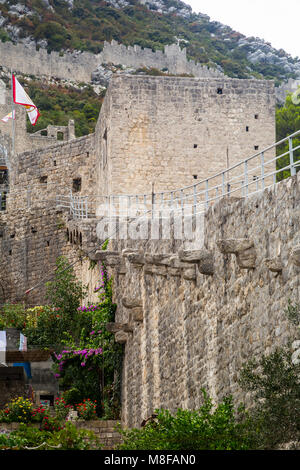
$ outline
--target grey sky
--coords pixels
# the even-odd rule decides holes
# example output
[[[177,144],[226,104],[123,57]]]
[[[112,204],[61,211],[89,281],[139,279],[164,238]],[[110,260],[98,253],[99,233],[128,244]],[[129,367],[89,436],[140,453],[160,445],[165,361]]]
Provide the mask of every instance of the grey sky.
[[[208,14],[212,20],[216,20],[228,25],[237,31],[247,36],[252,36],[259,37],[271,43],[273,47],[279,49],[281,48],[294,57],[298,56],[300,59],[300,42],[299,38],[300,16],[300,0],[193,0],[184,0],[185,3],[190,5],[194,11]]]

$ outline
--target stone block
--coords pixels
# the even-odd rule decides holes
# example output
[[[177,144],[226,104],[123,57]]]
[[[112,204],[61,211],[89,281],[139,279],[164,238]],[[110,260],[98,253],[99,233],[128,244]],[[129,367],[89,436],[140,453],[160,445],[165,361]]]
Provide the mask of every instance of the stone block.
[[[291,259],[294,265],[300,267],[300,245],[298,245],[294,247],[291,252]]]
[[[282,263],[281,258],[277,257],[278,258],[268,258],[264,260],[264,262],[268,269],[272,272],[277,273],[281,273],[283,268],[283,264]]]

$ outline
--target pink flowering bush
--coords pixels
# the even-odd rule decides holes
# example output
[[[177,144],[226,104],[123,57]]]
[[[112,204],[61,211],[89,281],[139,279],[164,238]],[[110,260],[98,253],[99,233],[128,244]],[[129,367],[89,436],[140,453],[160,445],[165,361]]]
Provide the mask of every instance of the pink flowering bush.
[[[114,335],[106,330],[106,323],[114,321],[116,306],[112,302],[112,283],[105,266],[99,262],[100,280],[95,289],[98,293],[99,302],[86,305],[77,306],[77,325],[81,325],[79,341],[74,341],[74,335],[65,334],[64,346],[52,356],[55,362],[54,373],[60,384],[60,389],[64,391],[64,398],[67,404],[74,406],[89,399],[96,404],[96,412],[98,416],[103,416],[104,410],[105,395],[100,396],[99,392],[102,388],[102,374],[105,373],[104,380],[105,386],[110,385],[115,391],[115,402],[119,402],[119,379],[115,380],[115,371],[120,370],[122,351],[122,346],[114,342]]]

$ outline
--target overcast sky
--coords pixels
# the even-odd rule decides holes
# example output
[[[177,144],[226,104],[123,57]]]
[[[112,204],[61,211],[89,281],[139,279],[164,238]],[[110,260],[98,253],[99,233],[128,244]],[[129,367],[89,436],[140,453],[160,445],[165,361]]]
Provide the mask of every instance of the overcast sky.
[[[279,49],[281,48],[294,57],[298,56],[300,59],[300,0],[194,0],[182,0],[192,7],[194,12],[199,12],[207,14],[214,20],[218,21],[247,36],[252,36],[259,37],[271,43],[273,47]]]

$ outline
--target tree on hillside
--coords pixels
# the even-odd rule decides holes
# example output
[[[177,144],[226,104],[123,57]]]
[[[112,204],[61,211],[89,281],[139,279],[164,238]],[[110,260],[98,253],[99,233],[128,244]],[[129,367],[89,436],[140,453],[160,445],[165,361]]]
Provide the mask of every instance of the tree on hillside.
[[[280,107],[276,110],[276,129],[277,141],[281,140],[292,134],[300,129],[300,100],[295,99],[296,94],[291,94],[287,96],[284,106]],[[283,168],[289,165],[289,153],[277,161],[277,169]],[[289,151],[289,142],[287,141],[283,144],[277,147],[277,156]],[[279,181],[290,176],[290,170],[285,170],[277,174],[277,180]],[[294,161],[300,161],[300,148],[294,152]],[[300,135],[299,138],[294,139],[293,142],[294,148],[300,145]],[[296,170],[300,171],[300,163]]]

